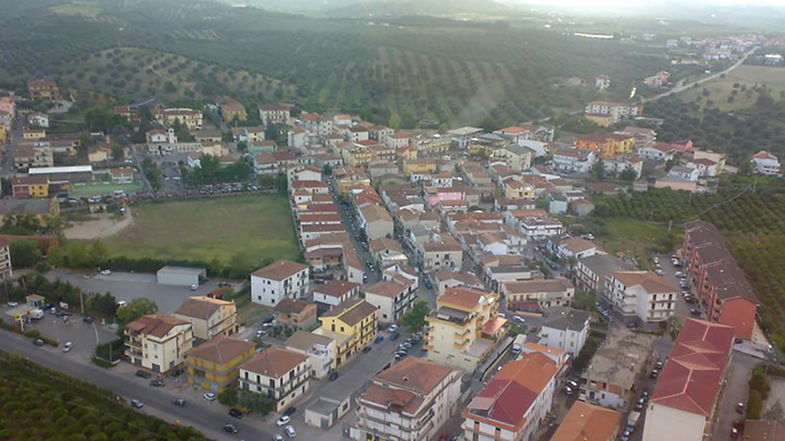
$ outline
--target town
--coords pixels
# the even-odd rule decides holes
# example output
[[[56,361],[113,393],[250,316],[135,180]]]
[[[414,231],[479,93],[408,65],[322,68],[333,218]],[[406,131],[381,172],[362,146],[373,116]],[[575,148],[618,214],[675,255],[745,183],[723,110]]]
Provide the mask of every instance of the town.
[[[581,118],[594,129],[589,134],[565,134],[546,119],[490,130],[481,127],[401,128],[373,123],[351,113],[315,112],[281,101],[250,108],[225,95],[202,107],[184,107],[153,98],[86,112],[89,132],[71,132],[53,121],[80,102],[51,78],[30,78],[23,93],[0,96],[0,139],[3,143],[0,270],[3,298],[1,350],[111,391],[122,405],[178,426],[191,426],[212,439],[597,441],[781,440],[785,384],[781,340],[761,318],[761,309],[781,308],[759,295],[721,228],[699,216],[657,226],[666,239],[656,248],[616,249],[623,233],[601,231],[595,218],[616,198],[639,195],[723,195],[724,178],[745,176],[763,181],[782,177],[778,157],[763,149],[735,163],[724,153],[689,140],[658,141],[660,119],[647,116],[648,99],[586,102]],[[102,241],[153,216],[140,207],[186,201],[215,205],[238,198],[263,198],[284,197],[282,212],[296,239],[293,254],[273,253],[265,264],[248,268],[228,260],[166,256],[167,251],[134,236],[124,248],[150,248],[150,254],[116,258]],[[757,35],[731,38],[668,40],[668,47],[683,52],[682,63],[744,59],[764,43]],[[690,86],[661,70],[639,81],[663,94]],[[183,230],[201,221],[198,204],[176,221]],[[722,216],[723,205],[756,188],[757,180],[740,193],[707,207]],[[245,214],[227,208],[215,228]],[[593,88],[606,90],[615,79],[600,73]],[[773,53],[764,55],[767,62],[782,63]]]

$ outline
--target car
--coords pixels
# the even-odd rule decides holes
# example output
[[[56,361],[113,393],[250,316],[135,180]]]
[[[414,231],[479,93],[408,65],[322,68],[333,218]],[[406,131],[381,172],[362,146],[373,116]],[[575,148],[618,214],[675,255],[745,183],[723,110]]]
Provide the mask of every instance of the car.
[[[399,328],[400,327],[396,324],[393,324],[388,328],[389,332],[394,332],[398,330]]]
[[[563,391],[565,394],[565,395],[569,396],[573,395],[574,391],[571,387],[567,386],[566,385],[563,389]]]
[[[638,323],[636,322],[631,322],[633,321],[629,322],[628,322],[626,326],[630,329],[634,329],[638,327]]]
[[[68,341],[63,345],[62,350],[64,352],[68,352],[72,349],[73,345],[74,344],[70,341]]]
[[[102,275],[111,275],[112,273],[112,271],[108,269],[104,269],[100,271],[101,276]]]
[[[297,408],[295,407],[290,407],[285,410],[283,414],[284,416],[288,416],[290,417],[296,412]]]
[[[128,303],[127,302],[123,300],[120,300],[116,302],[118,308],[120,308],[126,306],[127,306]]]
[[[186,405],[186,401],[182,398],[178,398],[173,401],[173,404],[180,407],[184,407]]]
[[[255,336],[256,338],[260,338],[264,336],[266,333],[266,331],[261,329],[256,331]]]
[[[42,347],[45,343],[42,339],[38,338],[34,340],[33,339],[33,344],[40,347],[41,345]]]
[[[737,413],[744,413],[745,409],[745,404],[742,402],[738,402],[735,409]]]
[[[291,420],[291,418],[289,416],[285,415],[282,416],[276,420],[276,425],[280,427],[287,425]]]
[[[138,370],[135,372],[135,376],[146,379],[151,377],[151,374],[143,370]]]
[[[655,270],[655,274],[659,275],[663,275],[664,273],[662,269],[658,268]]]
[[[230,416],[234,418],[241,419],[243,416],[243,412],[240,410],[236,408],[230,408],[228,413],[229,415]]]
[[[213,401],[216,399],[216,395],[217,394],[208,392],[203,394],[203,398],[204,398],[209,401]]]
[[[645,404],[645,400],[641,398],[639,399],[638,399],[634,406],[634,410],[637,411],[642,411]]]
[[[658,369],[662,369],[664,365],[662,361],[657,361],[655,365],[656,368]]]
[[[407,350],[409,349],[413,346],[411,342],[407,341],[399,345],[401,346],[405,349]]]
[[[650,378],[653,379],[657,379],[659,375],[659,371],[658,369],[654,369],[650,374]]]
[[[18,302],[16,302],[10,301],[12,302],[7,302],[7,306],[10,307],[15,307],[19,305]]]
[[[730,433],[730,437],[734,439],[737,439],[739,436],[739,431],[736,427],[732,427]]]
[[[285,427],[285,433],[286,433],[288,437],[293,438],[296,436],[296,433],[294,429],[291,425]]]
[[[334,381],[338,379],[340,375],[339,374],[337,371],[332,371],[329,376],[329,380],[332,381]]]
[[[150,382],[150,386],[155,387],[163,387],[165,386],[165,382],[164,381],[160,379],[155,379],[157,380],[153,380]]]
[[[653,257],[652,260],[655,264],[659,264],[660,260],[658,257]]]
[[[579,385],[576,381],[572,380],[568,380],[566,383],[567,385],[573,389],[578,389]]]
[[[239,431],[235,425],[228,423],[227,423],[223,425],[223,430],[226,432],[235,434],[239,432]]]
[[[140,409],[144,406],[142,402],[136,399],[132,399],[131,401],[130,399],[130,404],[133,408]]]
[[[371,351],[373,347],[367,346],[362,349],[362,351],[363,353],[367,353]]]
[[[628,429],[622,433],[620,438],[621,440],[622,441],[629,441],[631,438],[632,432]]]
[[[699,316],[701,315],[700,311],[694,308],[690,309],[690,314],[694,316]]]
[[[95,321],[94,320],[91,316],[84,316],[82,319],[83,322],[87,324],[91,324]]]
[[[397,340],[400,336],[400,334],[396,332],[392,332],[394,333],[390,334],[390,340],[393,341]]]
[[[521,323],[525,323],[525,319],[517,315],[515,315],[514,314],[513,319]]]
[[[374,339],[374,343],[377,344],[381,343],[384,339],[385,338],[381,335],[379,335]]]
[[[284,439],[281,435],[277,434],[276,433],[273,437],[273,441],[284,441]]]
[[[677,271],[674,273],[676,277],[681,278],[682,278],[683,274],[681,271]]]
[[[522,349],[521,345],[517,344],[513,344],[511,351],[513,354],[517,354],[521,352],[522,350]]]
[[[190,285],[189,289],[192,291],[196,291],[198,290],[198,286],[197,284],[194,284]]]

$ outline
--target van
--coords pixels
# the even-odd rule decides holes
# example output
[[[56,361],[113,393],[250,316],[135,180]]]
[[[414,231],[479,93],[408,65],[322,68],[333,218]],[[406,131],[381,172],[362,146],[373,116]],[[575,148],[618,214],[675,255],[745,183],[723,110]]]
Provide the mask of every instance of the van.
[[[127,306],[127,302],[123,300],[119,300],[118,302],[117,300],[117,306],[118,308],[122,307]]]

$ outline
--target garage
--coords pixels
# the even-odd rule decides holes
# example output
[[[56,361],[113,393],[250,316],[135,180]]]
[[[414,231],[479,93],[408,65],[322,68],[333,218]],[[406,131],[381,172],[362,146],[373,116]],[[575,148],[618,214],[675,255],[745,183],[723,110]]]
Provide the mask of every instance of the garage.
[[[198,268],[175,266],[165,266],[157,271],[156,275],[158,284],[176,286],[181,286],[190,287],[196,285],[198,288],[200,281],[206,278],[206,269],[202,268]]]

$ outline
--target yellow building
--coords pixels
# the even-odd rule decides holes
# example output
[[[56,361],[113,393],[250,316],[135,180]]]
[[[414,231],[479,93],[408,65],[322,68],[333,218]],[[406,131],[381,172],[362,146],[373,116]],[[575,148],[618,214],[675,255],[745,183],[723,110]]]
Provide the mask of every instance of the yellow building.
[[[610,127],[613,123],[613,117],[609,115],[591,114],[585,114],[584,117],[589,120],[599,125],[605,127]]]
[[[436,309],[426,319],[428,325],[427,358],[438,363],[463,369],[467,372],[473,372],[478,366],[493,350],[498,340],[507,333],[507,320],[498,316],[499,294],[465,287],[449,287],[437,298]]]
[[[225,387],[230,386],[236,381],[239,375],[239,366],[255,354],[255,348],[253,343],[219,334],[211,340],[193,349],[186,354],[186,363],[189,385],[200,389],[217,393],[221,392]]]
[[[23,140],[37,140],[41,139],[46,138],[46,133],[45,129],[37,128],[29,129],[23,131],[22,136]]]
[[[225,122],[230,123],[236,119],[241,122],[247,121],[247,113],[245,107],[238,101],[229,97],[222,97],[216,100],[216,102],[221,110],[222,115]]]
[[[449,150],[451,146],[451,139],[448,137],[441,137],[439,138],[434,138],[421,142],[417,142],[416,147],[417,151],[419,151],[425,154],[432,154],[441,153],[445,152]]]
[[[507,179],[505,182],[505,197],[513,199],[531,199],[535,198],[535,191],[534,186],[525,183],[514,179]]]
[[[438,169],[438,163],[436,160],[420,159],[418,160],[407,160],[403,162],[403,172],[404,176],[408,178],[412,173],[435,173]]]
[[[35,176],[22,176],[11,179],[13,197],[21,199],[28,198],[47,198],[49,195],[49,179],[45,176],[37,175]]]
[[[375,160],[375,155],[373,150],[367,147],[360,145],[348,143],[338,146],[338,152],[345,164],[353,167],[356,166],[364,166]]]
[[[606,158],[618,155],[632,153],[635,143],[635,138],[631,136],[615,134],[593,134],[579,137],[575,142],[575,146],[582,150],[591,150],[597,152],[601,158]]]
[[[1,123],[0,125],[0,143],[5,142],[7,137],[6,132],[5,125],[4,127]]]
[[[185,355],[193,348],[193,338],[192,327],[190,323],[173,316],[165,314],[156,314],[152,315],[145,315],[126,325],[125,333],[125,360],[135,366],[144,368],[157,373],[166,373],[181,366],[185,360]]]
[[[314,333],[331,337],[336,341],[335,363],[336,367],[340,366],[374,340],[377,334],[378,316],[377,308],[363,299],[349,299],[335,306],[320,317],[321,327],[315,330]]]
[[[221,335],[231,336],[237,333],[239,328],[237,321],[237,313],[235,304],[231,301],[226,301],[209,297],[198,296],[188,298],[172,315],[191,323],[194,337],[203,340],[209,340],[216,336]]]
[[[403,161],[407,161],[416,160],[418,156],[418,150],[411,148],[407,148],[399,150],[398,151],[398,157],[402,159]]]

